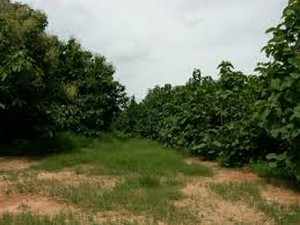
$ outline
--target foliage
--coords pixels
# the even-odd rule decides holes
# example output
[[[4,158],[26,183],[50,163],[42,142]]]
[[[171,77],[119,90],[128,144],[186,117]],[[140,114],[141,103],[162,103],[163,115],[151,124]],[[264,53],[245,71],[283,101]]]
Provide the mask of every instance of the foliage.
[[[45,31],[47,24],[47,18],[42,12],[31,9],[29,6],[18,3],[11,3],[5,0],[1,0],[0,19],[0,141],[10,143],[28,141],[36,139],[54,138],[57,131],[72,131],[86,135],[98,135],[102,132],[110,129],[114,117],[118,114],[125,99],[124,86],[113,79],[114,67],[106,61],[105,57],[83,50],[81,45],[75,39],[71,39],[66,42],[59,41],[57,37],[49,35]]]
[[[261,63],[258,68],[263,78],[263,85],[260,90],[260,97],[257,103],[257,111],[254,116],[260,127],[263,128],[270,137],[278,141],[276,148],[270,150],[270,154],[266,158],[274,162],[270,165],[280,169],[284,168],[294,175],[300,180],[300,89],[300,1],[296,0],[290,0],[288,5],[283,12],[282,22],[277,27],[271,28],[267,31],[273,36],[264,49],[267,55],[271,57],[271,61],[267,63]]]
[[[162,87],[156,87],[152,89],[141,103],[132,102],[119,118],[118,122],[119,128],[126,132],[134,132],[142,136],[163,142],[168,146],[179,148],[188,149],[207,158],[212,159],[227,155],[228,161],[232,154],[238,156],[234,152],[244,147],[248,151],[249,145],[247,141],[249,134],[246,130],[242,130],[243,119],[247,117],[253,109],[249,106],[254,103],[256,94],[255,88],[259,83],[259,79],[254,76],[246,76],[240,72],[232,71],[233,66],[228,62],[222,62],[219,67],[220,69],[220,80],[214,80],[210,77],[201,77],[201,70],[195,70],[191,79],[183,86],[173,87],[169,84]],[[245,161],[249,160],[251,153],[249,150],[245,157]],[[232,139],[234,135],[238,135],[234,141]]]
[[[268,30],[273,36],[264,49],[270,61],[266,63],[259,63],[257,70],[261,76],[248,76],[239,71],[235,71],[233,66],[229,61],[224,61],[218,66],[219,72],[219,79],[215,80],[210,77],[203,77],[200,70],[195,70],[192,76],[185,85],[172,87],[169,83],[162,87],[157,86],[149,91],[144,100],[140,103],[132,102],[123,112],[117,121],[117,128],[125,132],[130,132],[159,141],[168,146],[189,150],[196,154],[209,159],[218,159],[223,166],[239,166],[259,160],[270,161],[270,165],[296,179],[300,180],[300,74],[300,0],[290,0],[288,6],[283,12],[282,23],[276,27]]]
[[[5,140],[10,140],[16,138],[30,138],[40,131],[52,132],[53,128],[53,119],[48,115],[47,108],[53,104],[53,100],[59,93],[59,87],[47,90],[48,80],[46,81],[45,77],[50,76],[49,69],[55,67],[55,50],[51,56],[49,52],[56,48],[58,41],[55,37],[47,37],[44,32],[47,22],[45,15],[38,11],[33,11],[23,5],[16,4],[14,5],[9,4],[0,10],[0,59],[0,110],[1,138]],[[46,91],[49,94],[45,95]]]
[[[67,99],[60,105],[59,110],[61,121],[59,121],[62,128],[87,135],[99,135],[101,132],[109,129],[113,119],[119,111],[125,97],[125,88],[116,81],[113,80],[113,75],[115,71],[112,65],[108,64],[103,56],[93,56],[90,52],[82,50],[81,46],[73,38],[66,43],[62,45],[60,51],[59,60],[60,64],[58,74],[64,75],[60,78],[64,85],[64,89]]]

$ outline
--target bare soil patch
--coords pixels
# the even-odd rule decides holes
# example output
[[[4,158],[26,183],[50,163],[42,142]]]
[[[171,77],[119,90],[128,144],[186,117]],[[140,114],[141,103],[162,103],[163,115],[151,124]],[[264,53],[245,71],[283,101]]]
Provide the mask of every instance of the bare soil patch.
[[[0,161],[0,171],[17,171],[24,170],[29,168],[33,165],[37,163],[33,160],[25,158],[1,158]]]
[[[32,213],[36,215],[45,216],[54,216],[65,212],[69,212],[75,215],[80,220],[82,224],[91,224],[87,222],[89,215],[79,209],[71,205],[68,205],[61,201],[44,196],[34,194],[32,195],[27,195],[19,193],[16,193],[8,195],[0,195],[0,215],[6,213],[19,214],[23,212],[28,212]],[[122,209],[119,209],[115,211],[105,211],[97,212],[92,215],[90,215],[97,224],[125,224],[129,223],[140,224],[150,224],[165,225],[165,223],[161,221],[157,221],[152,218],[148,218],[144,216],[140,215],[136,215]]]
[[[273,219],[242,201],[236,202],[227,201],[219,195],[215,193],[211,190],[209,185],[213,182],[256,182],[262,180],[248,168],[236,169],[222,168],[217,163],[204,161],[194,158],[190,158],[186,160],[186,164],[200,164],[212,169],[216,175],[212,177],[179,177],[187,182],[185,186],[182,190],[183,198],[174,202],[175,206],[184,211],[188,210],[192,214],[204,224],[210,225],[217,224],[231,225],[236,223],[256,225],[264,224],[269,225],[275,224]],[[42,194],[24,194],[17,192],[6,192],[14,182],[6,179],[6,175],[12,171],[16,171],[21,174],[36,162],[26,159],[0,159],[0,170],[4,171],[0,177],[0,215],[5,212],[18,213],[25,211],[33,213],[37,215],[45,215],[52,216],[64,212],[71,212],[77,215],[84,224],[88,219],[86,212],[63,202],[58,199],[52,198]],[[100,184],[102,188],[112,189],[122,178],[116,176],[106,175],[78,174],[69,169],[58,172],[35,172],[36,178],[40,180],[53,180],[65,184],[77,186],[81,183]],[[139,224],[154,224],[165,225],[166,223],[154,220],[152,217],[134,214],[122,208],[111,211],[101,211],[93,213],[91,216],[97,224],[124,224],[128,223]],[[300,204],[300,194],[284,187],[278,187],[272,184],[263,185],[262,195],[266,200],[277,202],[281,204]],[[162,178],[163,183],[166,178]]]
[[[250,208],[246,203],[240,202],[234,202],[226,201],[220,196],[212,192],[208,186],[209,184],[206,182],[195,180],[191,182],[188,182],[182,191],[185,197],[184,199],[179,201],[175,202],[175,206],[181,208],[185,208],[182,210],[188,210],[192,213],[197,217],[201,219],[201,223],[209,225],[216,224],[230,225],[236,223],[251,224],[255,225],[266,224],[274,224],[274,222],[269,218],[262,213],[253,208]]]
[[[1,180],[0,178],[0,196],[7,193],[9,191],[12,184],[11,182],[6,180]],[[0,206],[1,208],[1,204]]]
[[[266,185],[263,189],[261,195],[262,193],[263,198],[271,202],[276,202],[282,204],[300,204],[300,194],[295,191],[283,187],[279,187],[272,185]]]
[[[56,180],[67,184],[77,186],[81,183],[84,182],[100,183],[103,188],[111,189],[119,182],[119,178],[117,177],[106,175],[97,175],[77,174],[71,171],[64,171],[60,172],[43,172],[38,174],[36,178],[41,179]]]
[[[240,168],[236,169],[228,168],[223,168],[219,166],[216,162],[204,161],[200,159],[196,158],[190,158],[186,160],[186,164],[200,164],[208,167],[214,170],[216,174],[209,182],[251,182],[262,181],[262,178],[261,178],[248,168]],[[279,181],[272,184],[268,184],[262,188],[262,197],[271,202],[276,202],[282,204],[300,204],[300,193],[297,192],[288,188],[283,184]]]
[[[241,182],[258,181],[261,179],[249,169],[247,168],[231,169],[227,168],[223,168],[219,170],[218,171],[216,175],[215,180],[219,182]]]
[[[186,158],[185,161],[188,165],[196,164],[200,164],[208,167],[213,169],[217,169],[221,167],[218,164],[218,163],[211,161],[202,160],[201,158],[197,158],[193,157],[194,158]]]
[[[110,211],[98,212],[94,217],[94,221],[98,224],[122,224],[126,223],[135,224],[141,224],[141,225],[145,224],[149,224],[166,225],[165,223],[161,221],[157,221],[152,218],[148,218],[144,216],[139,215],[135,215],[125,210],[121,209],[117,211]]]
[[[6,194],[7,194],[7,192],[11,189],[12,185],[12,182],[6,179],[7,178],[3,175],[0,175],[0,196]],[[1,208],[1,204],[0,206]]]
[[[254,224],[274,224],[274,221],[263,213],[251,207],[247,204],[243,202],[233,202],[224,200],[223,198],[210,190],[209,184],[213,182],[242,182],[257,181],[261,179],[249,169],[245,168],[234,169],[230,168],[222,168],[215,162],[203,161],[197,158],[190,158],[185,160],[187,164],[200,164],[212,169],[215,173],[214,177],[202,179],[194,178],[187,182],[186,186],[181,190],[185,197],[182,200],[175,202],[175,206],[188,210],[201,220],[201,224],[222,224],[227,225],[237,223]]]
[[[55,215],[64,211],[67,211],[74,210],[74,208],[67,205],[59,201],[42,196],[38,195],[26,195],[18,193],[19,194],[4,195],[0,195],[0,214],[7,212],[17,214],[25,211],[33,213],[39,215],[51,215],[49,216]]]

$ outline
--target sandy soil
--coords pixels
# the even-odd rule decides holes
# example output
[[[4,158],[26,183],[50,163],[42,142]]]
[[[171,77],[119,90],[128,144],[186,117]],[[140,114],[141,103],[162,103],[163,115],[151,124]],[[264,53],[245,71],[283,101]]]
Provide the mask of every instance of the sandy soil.
[[[186,160],[187,164],[199,164],[204,165],[214,170],[215,176],[207,178],[199,177],[187,177],[186,184],[182,190],[183,198],[175,202],[174,205],[183,210],[187,210],[201,220],[201,224],[213,225],[214,224],[221,224],[226,225],[238,223],[258,225],[259,224],[271,225],[276,223],[272,219],[243,202],[232,202],[224,200],[222,197],[211,191],[209,186],[211,182],[262,182],[262,180],[248,168],[236,169],[219,168],[218,163],[202,161],[196,158],[190,158]],[[80,217],[85,215],[79,209],[58,199],[52,198],[46,195],[38,194],[29,195],[13,191],[9,191],[11,187],[12,182],[5,178],[5,172],[27,170],[32,165],[37,163],[31,160],[18,158],[20,159],[12,159],[0,160],[0,170],[2,173],[0,176],[0,214],[5,212],[18,213],[25,211],[31,212],[38,215],[48,215],[52,216],[65,211],[75,212]],[[105,175],[101,175],[77,174],[72,171],[65,170],[60,172],[38,172],[36,178],[42,180],[44,179],[71,185],[78,185],[82,182],[95,182],[99,183],[108,189],[112,189],[122,178]],[[127,222],[139,224],[157,224],[164,225],[164,222],[151,220],[141,215],[135,215],[123,209],[119,209],[115,211],[110,211],[98,212],[93,215],[95,222],[102,224],[118,223]],[[281,186],[276,186],[272,184],[264,184],[262,191],[262,195],[266,200],[280,203],[281,204],[300,204],[300,194],[294,191]]]

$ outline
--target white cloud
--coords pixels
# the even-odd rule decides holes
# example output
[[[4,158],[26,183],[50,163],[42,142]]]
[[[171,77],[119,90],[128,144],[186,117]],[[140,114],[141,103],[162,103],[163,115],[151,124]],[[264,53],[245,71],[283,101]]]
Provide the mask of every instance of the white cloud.
[[[117,68],[117,78],[126,85],[129,94],[135,94],[139,97],[143,97],[149,88],[157,84],[171,83],[176,85],[185,83],[195,67],[200,67],[205,75],[217,75],[216,67],[222,59],[231,60],[235,67],[248,73],[252,73],[257,62],[264,59],[260,50],[266,43],[269,37],[263,32],[269,27],[275,25],[279,22],[283,7],[287,4],[287,0],[253,0],[249,1],[233,0],[128,0],[84,0],[22,0],[21,2],[27,3],[35,8],[44,10],[49,18],[49,31],[65,39],[71,36],[78,38],[85,47],[91,50],[105,55]]]

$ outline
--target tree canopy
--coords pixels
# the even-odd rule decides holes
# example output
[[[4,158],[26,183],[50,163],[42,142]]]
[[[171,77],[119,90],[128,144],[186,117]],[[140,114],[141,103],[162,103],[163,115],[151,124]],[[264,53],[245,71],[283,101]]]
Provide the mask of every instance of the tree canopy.
[[[139,103],[132,101],[119,118],[118,129],[163,142],[167,146],[189,150],[200,156],[210,159],[217,159],[225,166],[237,166],[260,160],[266,160],[282,174],[291,178],[300,180],[300,38],[300,0],[290,0],[283,12],[282,21],[279,25],[268,30],[272,37],[263,50],[269,58],[269,62],[257,64],[258,76],[246,75],[239,71],[235,71],[230,61],[222,61],[218,67],[219,71],[219,77],[216,81],[209,76],[203,76],[200,70],[196,69],[189,80],[185,85],[172,87],[168,85],[151,89],[143,101]]]
[[[47,24],[47,18],[44,13],[31,9],[28,5],[1,0],[0,17],[0,124],[0,140],[8,142],[23,139],[27,140],[40,135],[51,137],[58,131],[70,130],[85,135],[97,135],[101,132],[109,130],[113,119],[119,112],[125,98],[125,88],[113,78],[115,69],[103,56],[94,54],[84,49],[74,38],[65,42],[61,41],[56,37],[45,32]]]

